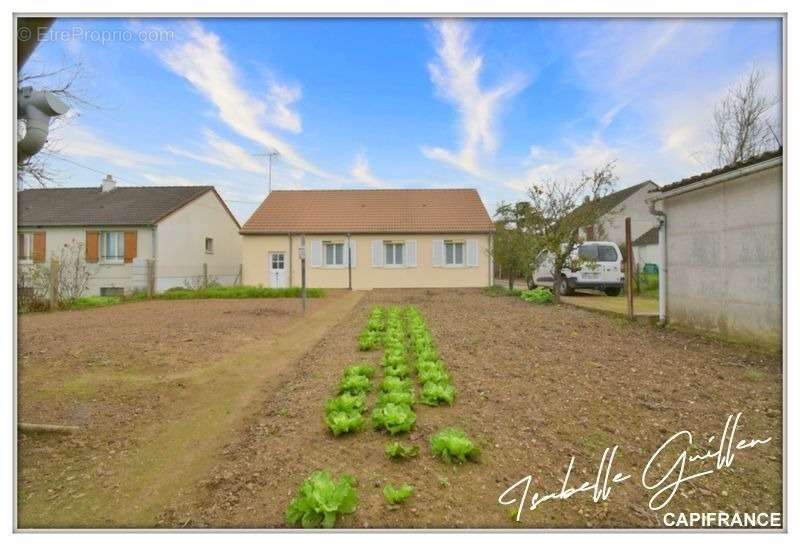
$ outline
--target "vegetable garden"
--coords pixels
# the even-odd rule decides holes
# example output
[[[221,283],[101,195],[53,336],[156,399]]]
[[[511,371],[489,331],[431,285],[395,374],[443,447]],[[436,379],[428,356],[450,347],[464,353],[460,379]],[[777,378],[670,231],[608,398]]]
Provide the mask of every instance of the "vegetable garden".
[[[416,425],[417,415],[414,409],[418,402],[430,406],[453,405],[457,396],[448,367],[439,354],[434,340],[420,311],[412,306],[375,306],[371,311],[366,325],[357,338],[358,350],[364,353],[383,350],[377,366],[366,360],[346,366],[333,396],[324,403],[324,421],[333,437],[357,433],[365,428],[367,411],[372,408],[370,423],[375,430],[388,436],[384,451],[387,458],[399,462],[419,456],[421,446],[402,442],[391,438],[409,433]],[[301,485],[297,494],[286,510],[287,524],[307,527],[332,527],[339,516],[354,512],[358,506],[357,478],[350,474],[343,474],[336,480],[327,470],[315,470]],[[477,460],[481,451],[464,431],[456,426],[442,428],[429,438],[430,453],[444,463],[454,464]],[[413,485],[406,483],[398,485],[386,483],[382,490],[385,500],[391,505],[404,504],[414,493]]]

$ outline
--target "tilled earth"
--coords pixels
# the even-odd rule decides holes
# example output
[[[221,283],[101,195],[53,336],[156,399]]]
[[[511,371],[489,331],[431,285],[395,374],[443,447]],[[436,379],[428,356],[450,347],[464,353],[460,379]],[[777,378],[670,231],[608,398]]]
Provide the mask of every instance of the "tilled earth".
[[[537,527],[560,528],[611,527],[619,528],[660,526],[664,512],[778,512],[782,511],[782,379],[780,357],[566,306],[537,306],[510,297],[489,297],[479,290],[373,291],[296,365],[296,372],[268,400],[259,413],[232,435],[221,462],[208,476],[199,476],[189,503],[166,507],[158,525],[169,527],[284,527],[284,511],[303,479],[316,469],[353,474],[358,480],[359,504],[356,512],[339,520],[336,526],[359,528]],[[381,352],[358,353],[355,340],[373,305],[410,304],[420,308],[451,372],[458,394],[453,407],[417,407],[417,428],[404,439],[422,447],[419,458],[401,462],[388,461],[382,450],[389,437],[371,429],[335,439],[322,423],[324,401],[332,395],[346,364],[367,359],[377,364]],[[666,449],[648,477],[649,484],[663,477],[684,448],[693,456],[718,448],[728,415],[743,412],[734,441],[772,438],[768,443],[735,452],[731,465],[681,485],[668,506],[657,512],[647,508],[652,492],[642,486],[642,473],[651,455],[673,434],[686,429],[694,435],[691,443],[682,435]],[[529,511],[530,495],[560,492],[571,457],[575,457],[568,487],[595,481],[605,448],[619,447],[609,475],[628,474],[632,477],[612,487],[607,499],[594,502],[590,491],[563,500],[550,500]],[[428,447],[428,437],[444,426],[461,426],[483,449],[479,462],[452,467],[434,458]],[[515,521],[517,505],[503,506],[497,500],[504,490],[529,474],[534,478],[519,522]],[[416,493],[406,504],[391,508],[382,497],[383,485],[412,483]],[[714,468],[714,459],[687,463],[686,474]],[[507,498],[520,500],[521,488]]]

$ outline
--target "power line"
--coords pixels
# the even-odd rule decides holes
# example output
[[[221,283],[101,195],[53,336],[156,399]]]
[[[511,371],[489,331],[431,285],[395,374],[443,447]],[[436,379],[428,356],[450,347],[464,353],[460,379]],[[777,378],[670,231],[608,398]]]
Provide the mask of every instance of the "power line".
[[[108,173],[83,164],[68,158],[49,152],[43,151],[42,154],[47,155],[55,159],[69,163],[96,173],[102,175],[106,175]],[[141,182],[133,182],[114,174],[114,178],[119,181],[130,184],[134,186],[148,186],[148,184]],[[262,202],[256,201],[226,199],[227,202],[259,205]]]

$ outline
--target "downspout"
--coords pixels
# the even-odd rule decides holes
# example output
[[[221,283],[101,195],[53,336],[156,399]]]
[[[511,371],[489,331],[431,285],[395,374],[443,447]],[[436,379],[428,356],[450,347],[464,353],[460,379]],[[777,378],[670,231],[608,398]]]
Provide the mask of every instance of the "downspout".
[[[667,229],[666,231],[667,218],[665,213],[656,209],[655,206],[656,201],[649,201],[649,212],[658,217],[659,227],[659,318],[658,324],[662,326],[666,325],[666,297],[667,275]]]
[[[289,281],[289,287],[292,288],[293,286],[292,265],[293,257],[293,238],[291,233],[288,233],[289,245],[288,267]]]
[[[348,289],[352,290],[352,273],[351,244],[351,236],[349,232],[347,235],[347,242],[348,250],[347,254],[348,258]]]

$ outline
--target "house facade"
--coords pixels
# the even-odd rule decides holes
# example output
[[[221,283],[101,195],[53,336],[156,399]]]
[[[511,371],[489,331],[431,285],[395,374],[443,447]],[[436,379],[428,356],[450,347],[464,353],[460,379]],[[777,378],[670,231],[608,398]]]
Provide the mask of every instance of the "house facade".
[[[272,192],[241,229],[244,284],[284,287],[301,286],[301,251],[306,255],[306,282],[309,287],[362,289],[416,287],[481,287],[492,285],[491,243],[494,227],[476,191],[459,189],[409,190],[321,190]]]
[[[664,236],[666,247],[666,318],[669,323],[718,333],[724,337],[780,347],[782,336],[783,236],[783,167],[782,150],[777,150],[734,165],[685,179],[663,187],[654,194],[654,200],[660,203],[665,219]]]
[[[659,227],[653,227],[632,241],[632,245],[634,257],[634,263],[637,268],[641,270],[645,265],[650,264],[657,265],[660,269],[659,240]]]
[[[633,241],[658,224],[649,210],[647,199],[651,196],[649,192],[658,188],[654,182],[650,181],[645,182],[614,192],[598,200],[596,206],[600,214],[598,222],[594,225],[584,227],[581,231],[582,237],[587,240],[604,240],[614,242],[624,249],[625,245],[625,217],[631,217],[631,236]]]
[[[89,274],[86,295],[117,294],[146,289],[150,275],[156,291],[201,283],[205,271],[210,280],[229,285],[239,278],[241,259],[241,239],[238,233],[239,225],[213,187],[206,186],[118,187],[108,176],[101,187],[30,189],[18,192],[18,263],[22,283],[33,266],[48,264],[51,259],[62,259],[65,252],[79,252]]]

